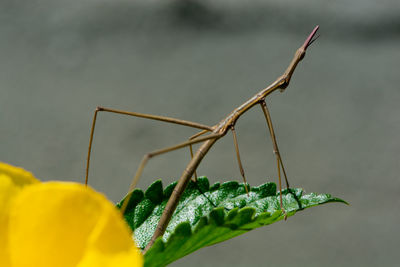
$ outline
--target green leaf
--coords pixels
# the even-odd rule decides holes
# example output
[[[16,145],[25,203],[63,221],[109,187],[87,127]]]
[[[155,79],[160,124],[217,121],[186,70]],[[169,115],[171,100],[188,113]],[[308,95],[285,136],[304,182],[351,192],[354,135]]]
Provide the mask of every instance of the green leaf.
[[[267,183],[250,189],[249,195],[247,195],[244,185],[234,181],[227,182],[222,184],[217,183],[210,187],[207,177],[200,177],[197,183],[190,182],[182,196],[163,237],[158,239],[148,251],[145,256],[145,267],[164,266],[200,248],[218,243],[242,234],[259,227],[284,219],[284,215],[280,208],[280,196],[275,183]],[[126,211],[125,218],[134,232],[135,241],[143,250],[151,238],[176,182],[171,184],[162,191],[162,184],[159,179],[151,185],[145,193],[137,189],[133,191]],[[311,193],[303,196],[303,190],[299,188],[282,190],[283,206],[289,216],[294,215],[297,211],[314,206],[330,202],[342,202],[347,204],[345,201],[327,194],[319,194]],[[121,207],[123,200],[116,206]]]

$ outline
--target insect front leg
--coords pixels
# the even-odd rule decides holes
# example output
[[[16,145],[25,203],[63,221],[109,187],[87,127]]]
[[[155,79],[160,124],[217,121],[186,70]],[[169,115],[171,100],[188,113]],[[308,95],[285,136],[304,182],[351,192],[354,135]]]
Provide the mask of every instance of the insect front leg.
[[[102,111],[103,112],[107,112],[121,115],[125,115],[147,119],[156,120],[176,124],[185,126],[205,130],[203,132],[212,131],[212,127],[198,123],[179,119],[163,116],[154,115],[141,113],[124,111],[120,110],[113,109],[101,107],[97,107],[94,113],[91,129],[90,137],[87,156],[86,167],[85,184],[88,185],[89,169],[91,156],[91,152],[97,118],[98,113]]]

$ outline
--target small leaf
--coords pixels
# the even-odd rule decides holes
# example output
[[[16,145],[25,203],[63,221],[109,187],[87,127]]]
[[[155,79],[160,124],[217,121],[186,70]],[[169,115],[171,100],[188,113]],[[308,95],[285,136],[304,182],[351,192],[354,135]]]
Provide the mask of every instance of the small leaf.
[[[155,204],[158,204],[162,202],[163,198],[163,191],[162,184],[161,180],[157,180],[152,184],[150,186],[146,191],[145,193],[145,197]]]
[[[178,182],[174,182],[172,183],[165,188],[163,194],[164,194],[164,198],[169,198],[171,195],[177,183]]]
[[[210,186],[207,178],[201,176],[196,183],[190,181],[180,200],[163,237],[158,238],[145,255],[145,266],[164,266],[200,248],[218,243],[242,234],[259,227],[271,224],[283,219],[284,215],[280,208],[280,196],[275,183],[267,183],[250,189],[247,195],[244,185],[233,181],[221,184],[217,183]],[[168,185],[163,192],[161,181],[156,181],[148,189],[139,203],[133,204],[129,203],[125,218],[134,232],[135,240],[143,250],[151,238],[167,202],[177,182]],[[327,194],[319,194],[311,193],[303,196],[303,190],[299,188],[293,188],[282,191],[283,204],[288,216],[292,216],[298,211],[314,206],[330,202],[342,202],[347,204],[345,201]],[[137,192],[138,199],[141,194]],[[117,206],[121,206],[122,201]],[[130,215],[133,211],[134,216]]]
[[[138,203],[144,198],[144,194],[142,190],[138,189],[134,189],[131,194],[131,197],[128,204],[126,210],[128,211],[125,213],[125,217],[129,217],[130,219],[128,220],[133,220],[134,218],[134,211]],[[120,209],[124,202],[124,201],[122,201],[116,206]],[[126,199],[127,195],[125,198]]]
[[[218,207],[220,208],[216,208],[210,212],[209,219],[210,217],[210,223],[213,224],[218,225],[218,226],[223,224],[224,223],[224,219],[225,215],[224,208],[222,207]]]

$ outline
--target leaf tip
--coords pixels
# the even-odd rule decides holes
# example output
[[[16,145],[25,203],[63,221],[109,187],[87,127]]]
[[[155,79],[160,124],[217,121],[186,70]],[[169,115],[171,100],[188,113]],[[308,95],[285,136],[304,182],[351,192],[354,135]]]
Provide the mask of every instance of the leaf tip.
[[[163,199],[163,189],[162,182],[161,180],[157,180],[153,183],[152,183],[146,191],[145,194],[146,198],[147,198],[156,204],[161,203]]]

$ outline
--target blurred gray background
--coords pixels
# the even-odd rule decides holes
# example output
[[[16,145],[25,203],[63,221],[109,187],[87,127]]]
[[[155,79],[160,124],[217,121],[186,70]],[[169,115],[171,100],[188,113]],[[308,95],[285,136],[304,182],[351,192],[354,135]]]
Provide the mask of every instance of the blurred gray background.
[[[287,221],[261,228],[221,244],[203,249],[172,264],[174,266],[396,266],[399,247],[399,164],[400,92],[399,88],[400,36],[400,2],[391,0],[315,1],[232,1],[143,0],[17,1],[1,0],[0,8],[0,160],[26,168],[42,179],[83,181],[90,126],[95,107],[100,105],[124,110],[170,116],[212,125],[216,123],[237,106],[281,75],[295,52],[316,24],[320,24],[320,37],[310,48],[305,59],[298,67],[290,85],[284,93],[276,92],[267,99],[291,185],[305,188],[307,192],[331,193],[348,201],[352,205],[330,204],[301,212]],[[197,131],[185,127],[110,114],[100,113],[96,132],[89,184],[116,202],[125,195],[131,179],[144,153],[180,142]],[[241,118],[236,127],[244,166],[250,184],[255,186],[266,181],[277,181],[271,142],[261,110],[256,107]],[[232,136],[228,135],[213,147],[197,172],[209,177],[211,182],[241,179],[235,159]],[[145,188],[154,180],[161,177],[166,184],[178,178],[189,159],[188,149],[184,149],[150,160],[138,187]]]

